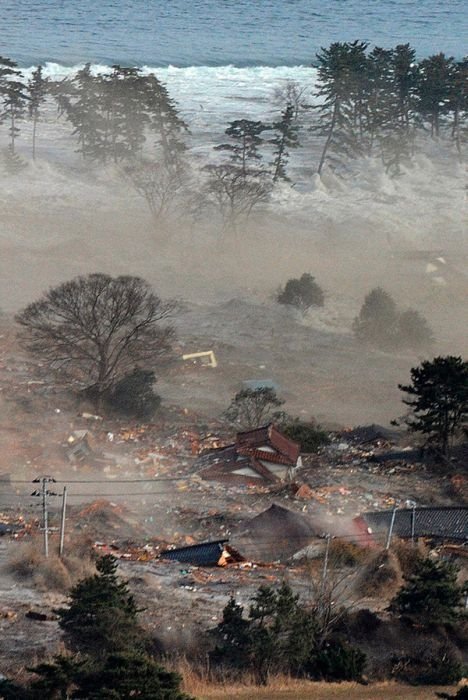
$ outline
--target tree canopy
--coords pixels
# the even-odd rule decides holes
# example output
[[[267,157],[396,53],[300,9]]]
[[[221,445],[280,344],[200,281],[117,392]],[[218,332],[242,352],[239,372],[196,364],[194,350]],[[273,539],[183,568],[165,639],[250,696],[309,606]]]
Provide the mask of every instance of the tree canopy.
[[[402,391],[410,396],[402,401],[410,408],[410,415],[405,419],[410,431],[422,433],[427,439],[428,444],[436,448],[446,457],[450,455],[454,440],[468,414],[468,362],[463,361],[461,357],[451,356],[440,356],[431,361],[425,361],[419,366],[411,369],[411,385],[398,385]]]

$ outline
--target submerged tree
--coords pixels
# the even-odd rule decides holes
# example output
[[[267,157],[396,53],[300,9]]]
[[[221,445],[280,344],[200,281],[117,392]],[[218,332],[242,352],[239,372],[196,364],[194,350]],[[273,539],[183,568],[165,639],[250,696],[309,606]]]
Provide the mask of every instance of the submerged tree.
[[[22,329],[20,337],[28,350],[41,356],[56,369],[81,382],[90,396],[95,398],[98,406],[103,397],[117,382],[137,365],[154,365],[158,358],[168,354],[174,331],[172,325],[160,325],[171,317],[176,308],[175,302],[161,300],[152,290],[149,284],[138,277],[124,276],[113,278],[104,274],[92,274],[71,280],[49,290],[40,300],[29,305],[15,317]]]

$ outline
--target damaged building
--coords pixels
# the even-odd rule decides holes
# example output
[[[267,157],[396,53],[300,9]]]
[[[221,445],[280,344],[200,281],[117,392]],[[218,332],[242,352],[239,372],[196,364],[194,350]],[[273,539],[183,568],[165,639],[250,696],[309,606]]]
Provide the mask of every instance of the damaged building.
[[[194,470],[205,480],[222,482],[243,485],[265,485],[278,483],[291,480],[297,469],[301,466],[300,445],[282,434],[273,424],[250,430],[237,433],[235,442],[227,446],[209,451],[201,455],[193,465]]]

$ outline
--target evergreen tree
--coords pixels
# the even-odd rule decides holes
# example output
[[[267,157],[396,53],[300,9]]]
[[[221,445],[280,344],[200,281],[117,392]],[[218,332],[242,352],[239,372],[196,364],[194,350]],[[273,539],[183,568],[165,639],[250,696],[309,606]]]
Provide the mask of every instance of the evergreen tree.
[[[419,65],[419,77],[417,87],[417,93],[419,102],[418,107],[423,118],[429,120],[431,137],[440,137],[443,119],[447,116],[449,110],[451,93],[451,87],[453,83],[455,70],[454,59],[450,57],[446,57],[444,53],[440,53],[422,60]]]
[[[289,149],[293,149],[298,147],[298,127],[295,123],[294,110],[293,104],[289,103],[282,114],[281,120],[273,123],[271,128],[276,132],[275,136],[269,142],[275,146],[274,155],[274,159],[272,163],[273,171],[273,182],[277,182],[280,179],[290,183],[290,179],[287,175],[286,170],[289,154]]]
[[[411,385],[398,385],[402,391],[410,396],[402,401],[411,409],[411,414],[406,420],[409,430],[413,432],[418,432],[426,436],[428,444],[437,448],[447,458],[450,454],[454,439],[461,428],[468,415],[468,362],[464,362],[461,357],[451,356],[440,356],[431,361],[425,361],[419,366],[411,369]]]
[[[364,128],[364,94],[366,82],[367,64],[366,51],[368,43],[355,41],[353,42],[334,42],[328,49],[322,48],[316,57],[318,64],[318,80],[315,95],[319,101],[318,110],[318,123],[311,128],[325,139],[317,171],[320,174],[327,159],[335,166],[341,163],[341,159],[363,153],[361,140]]]
[[[117,578],[117,561],[110,555],[98,559],[96,566],[98,573],[82,580],[71,589],[70,596],[70,606],[59,611],[60,619],[59,624],[64,631],[66,640],[72,650],[81,652],[95,658],[101,658],[110,653],[141,648],[144,644],[145,638],[137,622],[138,609],[126,583]]]
[[[39,65],[33,73],[28,83],[29,102],[28,106],[29,116],[32,120],[33,127],[32,134],[32,156],[34,161],[36,157],[37,126],[41,115],[41,108],[45,101],[47,92],[48,82],[47,78],[43,78],[42,67]]]
[[[78,700],[133,700],[137,698],[141,700],[194,700],[180,690],[181,678],[176,673],[168,671],[159,665],[150,657],[130,651],[109,654],[103,665],[94,671],[84,673],[78,683],[78,687],[73,696]]]
[[[259,164],[262,158],[259,148],[264,142],[261,134],[270,127],[260,121],[255,121],[247,119],[241,119],[232,121],[224,133],[233,139],[233,143],[226,143],[216,146],[215,150],[230,152],[230,159],[235,166],[239,169],[241,177],[245,180],[248,175],[256,174],[259,169]]]
[[[277,590],[262,585],[252,598],[247,617],[243,615],[243,609],[232,598],[224,609],[222,621],[213,632],[217,644],[210,655],[212,663],[236,671],[248,669],[254,673],[258,684],[267,684],[271,673],[283,673],[322,679],[339,680],[360,680],[366,660],[364,654],[343,642],[328,635],[324,641],[320,640],[319,626],[314,612],[300,603],[299,598],[285,582]]]
[[[72,689],[76,684],[80,674],[82,675],[85,662],[72,656],[56,655],[51,662],[43,662],[32,668],[27,670],[35,674],[40,678],[31,682],[30,689],[34,698],[46,698],[49,700],[68,700]]]
[[[467,142],[468,133],[468,56],[454,64],[454,69],[450,76],[451,80],[449,94],[449,102],[448,106],[451,113],[451,137],[461,158],[462,152],[462,146]]]
[[[178,173],[182,175],[185,170],[185,165],[183,157],[186,149],[183,136],[188,130],[187,125],[180,116],[175,102],[171,99],[166,88],[153,74],[144,77],[145,108],[147,111],[149,128],[156,136],[156,157],[170,173]]]
[[[427,626],[453,623],[460,619],[463,600],[463,588],[457,584],[457,570],[452,564],[442,561],[437,562],[429,558],[421,558],[414,574],[405,578],[405,583],[391,603],[390,609],[406,617],[415,623]]]
[[[24,116],[28,97],[26,93],[26,87],[22,80],[22,74],[17,68],[17,64],[13,61],[7,58],[0,57],[0,98],[2,102],[2,110],[0,113],[0,123],[7,121],[8,125],[9,139],[9,148],[12,155],[15,156],[15,146],[16,140],[20,132],[18,121]]]

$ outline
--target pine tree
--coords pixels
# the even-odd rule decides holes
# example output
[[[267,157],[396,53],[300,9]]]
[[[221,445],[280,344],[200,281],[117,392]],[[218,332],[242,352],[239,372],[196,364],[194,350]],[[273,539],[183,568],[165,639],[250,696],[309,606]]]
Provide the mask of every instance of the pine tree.
[[[362,154],[362,139],[364,127],[364,93],[366,81],[367,60],[366,55],[367,43],[356,41],[352,42],[334,42],[328,49],[322,48],[316,57],[318,62],[318,80],[315,95],[320,102],[316,108],[318,115],[318,123],[313,126],[312,130],[325,138],[317,171],[320,174],[326,161],[330,160],[331,164],[336,166],[351,156]]]
[[[39,65],[33,73],[28,83],[29,102],[28,106],[29,116],[32,120],[33,125],[32,138],[32,156],[34,161],[36,158],[36,149],[37,127],[41,114],[41,108],[45,101],[47,93],[48,79],[43,77],[42,66]]]
[[[418,432],[426,436],[428,444],[441,451],[443,456],[449,457],[456,436],[468,415],[468,362],[464,362],[461,357],[451,356],[440,356],[431,361],[425,361],[419,366],[411,369],[411,385],[399,385],[400,389],[411,397],[402,401],[411,409],[411,414],[406,420],[409,430],[413,432]]]
[[[431,137],[436,138],[440,137],[443,120],[447,115],[449,110],[451,93],[455,70],[454,58],[446,57],[444,53],[440,53],[422,60],[419,65],[419,77],[417,87],[417,93],[419,102],[418,108],[423,118],[427,119],[430,124]]]
[[[442,561],[437,562],[429,558],[421,558],[414,574],[405,578],[405,583],[391,603],[391,609],[415,623],[427,626],[448,624],[458,621],[462,613],[463,589],[457,582],[457,570],[452,564]]]
[[[26,93],[26,86],[22,81],[22,74],[17,68],[17,64],[13,61],[7,58],[0,57],[0,98],[1,102],[0,123],[8,123],[9,142],[8,146],[4,153],[6,169],[13,174],[17,173],[25,166],[24,162],[16,152],[16,141],[20,133],[20,129],[18,123],[24,116],[28,97]]]
[[[112,652],[141,648],[144,644],[145,637],[137,622],[138,609],[134,599],[129,590],[126,582],[119,580],[117,574],[117,562],[113,556],[105,556],[96,561],[97,574],[81,580],[70,592],[70,608],[59,610],[60,626],[64,631],[66,640],[72,650],[81,652],[95,658],[101,658]]]
[[[280,120],[272,124],[272,130],[277,132],[274,137],[269,142],[275,146],[274,155],[275,157],[272,163],[273,171],[273,182],[277,182],[280,179],[290,183],[290,179],[287,175],[286,170],[289,154],[289,149],[297,148],[299,144],[298,139],[298,127],[295,121],[293,104],[289,103],[283,112]]]
[[[104,664],[94,671],[84,673],[78,681],[78,687],[73,696],[79,700],[102,700],[106,697],[110,700],[133,700],[137,698],[141,700],[194,700],[180,690],[181,677],[177,674],[166,670],[149,657],[132,651],[109,654]]]
[[[449,101],[448,105],[451,115],[451,137],[456,147],[460,159],[462,155],[462,147],[466,142],[468,138],[468,58],[464,58],[454,64],[454,69],[450,76],[451,80],[449,90]]]
[[[259,169],[259,165],[262,158],[259,148],[264,141],[261,135],[264,131],[268,129],[267,125],[260,121],[255,121],[247,119],[241,119],[239,120],[234,120],[225,131],[225,134],[232,138],[233,143],[227,143],[216,146],[214,150],[223,151],[228,151],[232,162],[239,170],[242,178],[246,179],[248,175],[255,174]]]

